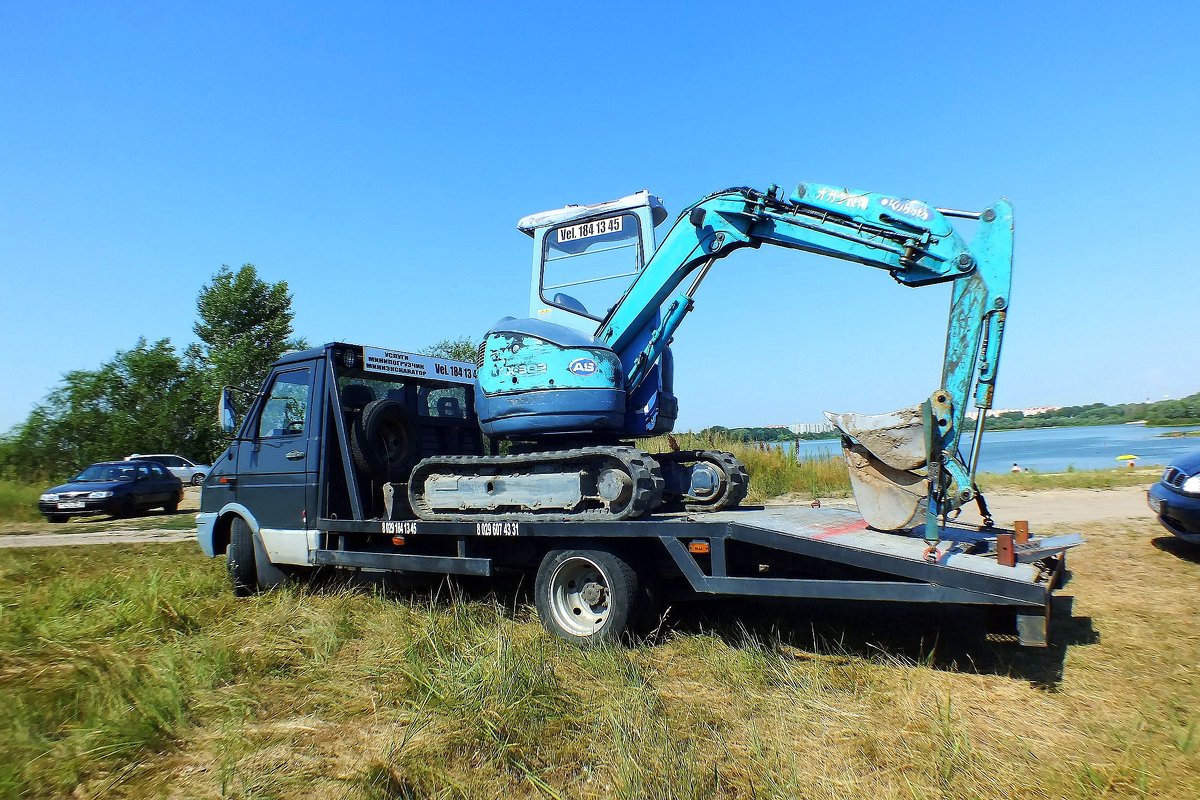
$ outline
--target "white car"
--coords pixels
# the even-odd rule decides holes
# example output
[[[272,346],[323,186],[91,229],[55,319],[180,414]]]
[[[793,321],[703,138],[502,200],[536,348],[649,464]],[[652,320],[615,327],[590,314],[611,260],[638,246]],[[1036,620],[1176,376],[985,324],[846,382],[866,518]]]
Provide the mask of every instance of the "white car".
[[[211,465],[197,464],[188,459],[178,455],[170,454],[132,454],[124,460],[141,460],[155,462],[165,467],[185,484],[200,486],[211,470]]]

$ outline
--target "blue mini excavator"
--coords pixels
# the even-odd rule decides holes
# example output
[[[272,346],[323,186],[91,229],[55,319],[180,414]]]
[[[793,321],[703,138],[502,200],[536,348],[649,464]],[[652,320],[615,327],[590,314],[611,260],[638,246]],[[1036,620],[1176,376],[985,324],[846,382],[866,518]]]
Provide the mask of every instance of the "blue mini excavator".
[[[409,499],[414,512],[423,519],[493,519],[505,517],[574,520],[630,520],[665,508],[699,512],[736,507],[748,489],[746,469],[732,454],[714,451],[645,452],[633,443],[638,438],[671,432],[679,405],[673,392],[671,340],[693,305],[698,286],[718,260],[739,249],[771,245],[811,252],[886,270],[897,282],[912,287],[951,282],[952,294],[941,383],[920,405],[886,415],[829,414],[840,432],[856,499],[867,524],[883,530],[903,530],[924,522],[929,539],[939,522],[975,497],[987,516],[974,479],[987,409],[991,407],[1011,282],[1013,227],[1011,207],[1004,199],[979,213],[934,208],[917,200],[803,182],[788,197],[776,185],[762,191],[739,187],[710,194],[682,212],[656,248],[654,230],[668,215],[658,199],[644,191],[609,203],[567,207],[522,218],[517,226],[534,240],[534,276],[530,319],[504,318],[487,333],[478,353],[476,412],[486,436],[511,442],[505,454],[429,458],[417,465],[409,479]],[[960,448],[970,399],[978,410],[970,455],[964,460]],[[970,244],[956,232],[949,218],[978,220]]]

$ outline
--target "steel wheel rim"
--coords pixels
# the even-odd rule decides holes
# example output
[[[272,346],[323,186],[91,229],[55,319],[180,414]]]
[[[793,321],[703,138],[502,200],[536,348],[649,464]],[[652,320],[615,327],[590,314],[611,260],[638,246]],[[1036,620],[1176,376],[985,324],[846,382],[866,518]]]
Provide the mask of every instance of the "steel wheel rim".
[[[551,612],[558,627],[571,635],[582,637],[593,635],[607,623],[611,590],[605,573],[594,561],[581,557],[575,557],[563,562],[556,567],[549,581],[549,603]]]

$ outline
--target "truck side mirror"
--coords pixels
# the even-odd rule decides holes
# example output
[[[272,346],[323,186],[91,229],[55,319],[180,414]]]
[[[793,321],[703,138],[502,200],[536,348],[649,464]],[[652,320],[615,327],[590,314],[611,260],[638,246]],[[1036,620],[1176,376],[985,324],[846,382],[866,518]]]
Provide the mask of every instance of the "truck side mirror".
[[[230,387],[223,387],[221,394],[218,413],[218,422],[222,432],[228,435],[232,435],[236,432],[238,412],[232,396],[232,391]]]

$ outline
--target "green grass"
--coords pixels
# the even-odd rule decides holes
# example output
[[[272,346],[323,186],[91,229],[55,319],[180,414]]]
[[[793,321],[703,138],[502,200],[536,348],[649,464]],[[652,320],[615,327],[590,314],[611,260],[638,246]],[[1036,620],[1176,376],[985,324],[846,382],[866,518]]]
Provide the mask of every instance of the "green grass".
[[[9,480],[0,479],[0,521],[23,522],[29,522],[42,519],[37,510],[37,501],[44,487],[37,485],[24,484]]]
[[[1071,565],[1082,610],[1056,623],[1057,649],[1025,652],[967,635],[943,614],[795,610],[672,612],[682,625],[632,647],[577,650],[545,634],[529,608],[510,594],[470,597],[443,589],[437,596],[394,598],[363,590],[290,588],[239,601],[227,589],[221,560],[205,560],[188,544],[47,550],[0,551],[0,786],[0,797],[87,797],[604,798],[891,798],[1196,797],[1200,791],[1200,682],[1187,679],[1200,657],[1192,601],[1200,564],[1181,550],[1149,546],[1158,529],[1147,522],[1087,529],[1089,543]]]

